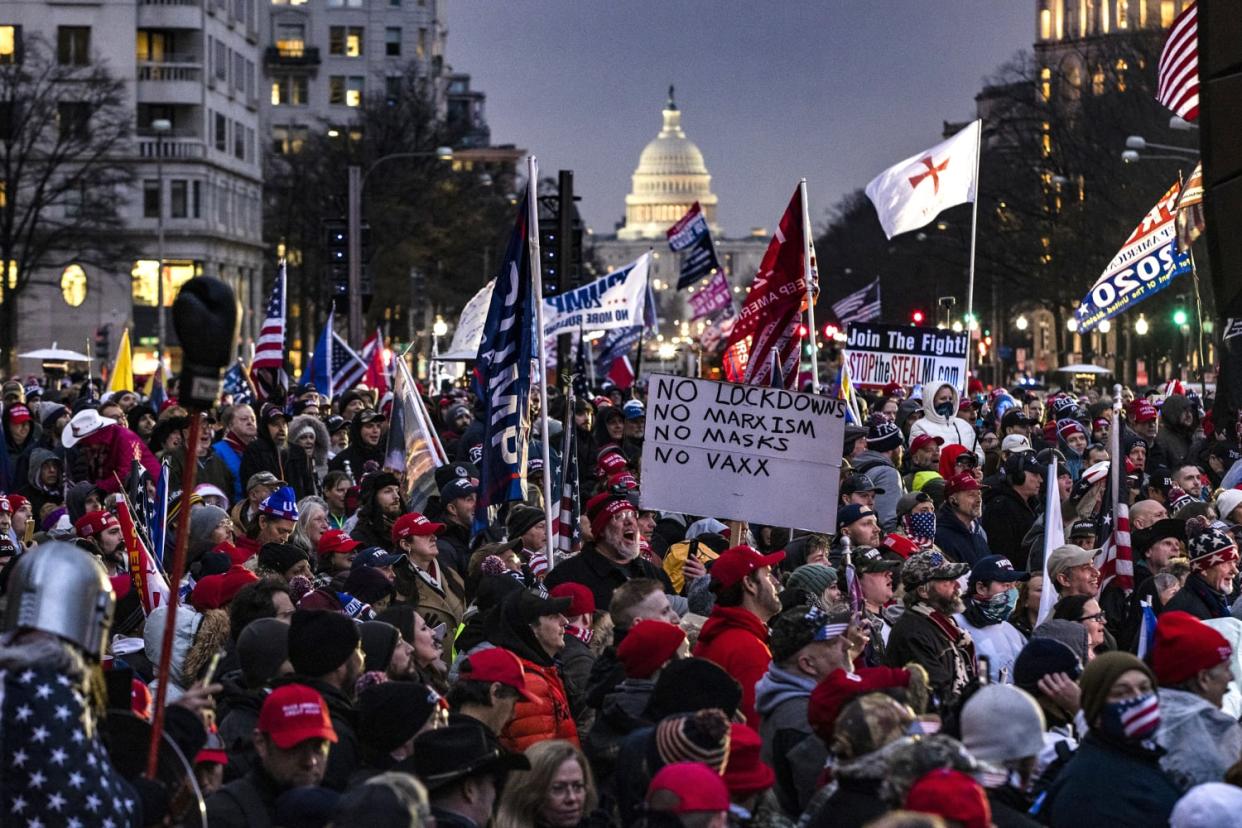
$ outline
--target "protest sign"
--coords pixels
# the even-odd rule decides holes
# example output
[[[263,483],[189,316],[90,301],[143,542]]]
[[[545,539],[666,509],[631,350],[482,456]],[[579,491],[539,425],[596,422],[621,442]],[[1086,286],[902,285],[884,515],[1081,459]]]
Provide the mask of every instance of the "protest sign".
[[[618,270],[588,284],[544,299],[544,335],[549,337],[579,329],[590,331],[628,328],[641,323],[648,280],[650,253],[644,253],[633,262]]]
[[[965,361],[968,345],[968,334],[927,327],[900,326],[864,323],[848,325],[844,356],[850,383],[860,386],[883,386],[893,381],[908,388],[936,383],[947,383],[959,388],[964,387]]]
[[[727,306],[732,306],[732,295],[728,279],[722,271],[717,271],[710,281],[688,296],[688,303],[691,309],[691,319],[695,320],[706,317]]]
[[[641,507],[825,532],[834,532],[844,430],[845,402],[827,397],[752,385],[742,385],[654,373],[650,380],[642,461]]]

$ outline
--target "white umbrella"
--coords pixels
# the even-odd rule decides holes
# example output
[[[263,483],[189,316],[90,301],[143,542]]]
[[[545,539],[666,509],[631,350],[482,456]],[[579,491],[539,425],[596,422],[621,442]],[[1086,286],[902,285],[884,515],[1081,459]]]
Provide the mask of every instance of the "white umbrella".
[[[51,348],[40,349],[18,354],[18,357],[46,361],[74,361],[91,362],[91,357],[76,351],[57,348],[58,343],[54,342]]]
[[[1108,375],[1113,373],[1105,368],[1092,364],[1071,364],[1056,369],[1057,372],[1081,374],[1087,374]]]

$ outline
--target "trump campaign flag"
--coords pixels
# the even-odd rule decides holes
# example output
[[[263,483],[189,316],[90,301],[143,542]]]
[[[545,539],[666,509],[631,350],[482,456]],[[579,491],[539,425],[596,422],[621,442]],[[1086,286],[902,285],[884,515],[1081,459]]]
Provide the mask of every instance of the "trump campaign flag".
[[[747,384],[770,385],[773,362],[770,353],[774,350],[789,389],[797,381],[802,334],[801,315],[808,294],[804,268],[804,225],[800,190],[796,190],[767,249],[728,339],[729,356],[724,361],[727,381]]]
[[[1146,299],[1167,287],[1172,279],[1191,271],[1190,256],[1179,248],[1176,217],[1181,188],[1181,183],[1174,183],[1134,230],[1074,311],[1081,331],[1090,331],[1103,321]]]
[[[945,209],[964,203],[974,203],[977,190],[978,158],[981,136],[981,120],[976,120],[948,139],[925,151],[912,156],[887,169],[869,183],[865,191],[875,207],[887,238],[925,226]]]
[[[488,507],[524,498],[530,425],[529,407],[536,332],[535,300],[530,266],[528,200],[535,196],[529,184],[527,194],[520,205],[504,259],[491,296],[477,356],[476,373],[485,405],[484,426],[476,523],[486,524]]]
[[[667,231],[668,243],[671,251],[682,253],[679,277],[677,290],[685,289],[721,268],[711,237],[710,230],[700,205],[697,200],[683,217]]]

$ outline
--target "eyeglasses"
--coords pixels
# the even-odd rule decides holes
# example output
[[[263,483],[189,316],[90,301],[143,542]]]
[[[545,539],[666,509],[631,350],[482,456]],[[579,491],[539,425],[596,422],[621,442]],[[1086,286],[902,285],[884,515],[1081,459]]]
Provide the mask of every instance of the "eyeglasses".
[[[1102,623],[1106,621],[1106,614],[1103,610],[1094,614],[1081,617],[1079,621],[1096,621]]]

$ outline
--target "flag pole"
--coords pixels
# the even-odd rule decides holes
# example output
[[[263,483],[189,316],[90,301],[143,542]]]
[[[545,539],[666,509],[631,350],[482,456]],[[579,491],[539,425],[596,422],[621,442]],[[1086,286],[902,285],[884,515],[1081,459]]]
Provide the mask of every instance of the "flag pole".
[[[982,137],[982,124],[980,120],[978,131],[974,164],[974,196],[972,201],[971,239],[969,257],[966,330],[968,341],[965,363],[965,375],[963,379],[963,395],[968,397],[973,345],[973,333],[970,326],[974,320],[973,305],[976,265],[976,251],[979,192],[979,173]]]
[[[1206,388],[1204,363],[1205,355],[1203,335],[1203,322],[1202,305],[1199,281],[1192,245],[1187,245],[1186,251],[1190,264],[1196,304],[1196,318],[1198,334],[1198,372],[1202,398],[1206,399]],[[1182,171],[1179,167],[1178,175],[1179,189],[1178,199],[1179,205],[1185,190],[1185,184]]]
[[[818,350],[814,310],[815,298],[812,278],[814,266],[811,239],[811,224],[809,213],[806,179],[802,177],[799,182],[799,188],[802,216],[803,252],[803,277],[806,284],[807,302],[808,335],[810,341],[813,378],[812,393],[819,393],[820,385]]]
[[[535,156],[529,155],[527,159],[528,183],[528,222],[527,233],[536,321],[539,383],[541,437],[540,442],[544,472],[542,476],[542,488],[546,526],[545,539],[545,554],[549,562],[553,562],[553,518],[551,492],[550,438],[548,420],[546,339],[544,333],[544,317],[538,220],[538,163]]]

